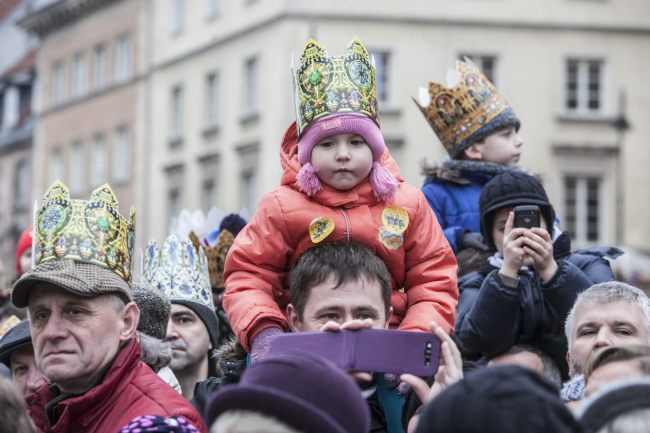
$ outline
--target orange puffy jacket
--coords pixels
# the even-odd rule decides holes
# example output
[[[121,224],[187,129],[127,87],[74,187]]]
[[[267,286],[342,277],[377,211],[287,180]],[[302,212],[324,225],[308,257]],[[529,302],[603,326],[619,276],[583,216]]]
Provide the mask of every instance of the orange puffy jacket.
[[[252,339],[263,329],[274,326],[287,330],[288,325],[284,312],[289,300],[288,275],[291,268],[302,252],[314,245],[309,234],[310,223],[316,218],[328,216],[334,223],[334,229],[325,241],[355,241],[370,247],[385,263],[392,276],[393,292],[391,300],[393,311],[391,326],[404,330],[428,331],[429,322],[434,321],[448,332],[453,328],[458,295],[455,257],[432,211],[420,190],[404,182],[387,150],[379,162],[389,168],[400,182],[397,192],[390,202],[377,201],[368,180],[348,191],[339,191],[326,185],[313,197],[309,197],[297,189],[295,182],[300,165],[297,159],[297,132],[294,122],[284,135],[280,156],[284,170],[281,186],[263,196],[251,221],[239,234],[229,252],[225,264],[224,277],[226,289],[223,304],[237,338],[246,350],[250,350]],[[399,207],[407,212],[409,223],[403,235],[403,243],[395,249],[389,249],[377,235],[383,226],[382,213],[390,205]]]

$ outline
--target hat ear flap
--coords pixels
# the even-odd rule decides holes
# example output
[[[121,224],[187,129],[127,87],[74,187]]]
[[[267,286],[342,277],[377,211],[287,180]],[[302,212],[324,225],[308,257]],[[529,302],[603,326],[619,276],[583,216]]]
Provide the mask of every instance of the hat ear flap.
[[[306,162],[301,168],[296,177],[296,184],[302,192],[309,196],[313,196],[321,190],[322,186],[321,182],[317,175],[317,171],[311,163],[312,162]]]

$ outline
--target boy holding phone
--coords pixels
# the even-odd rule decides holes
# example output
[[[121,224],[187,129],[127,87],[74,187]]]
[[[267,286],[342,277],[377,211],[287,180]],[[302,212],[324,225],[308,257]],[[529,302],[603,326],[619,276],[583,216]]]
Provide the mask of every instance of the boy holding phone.
[[[460,296],[455,331],[459,346],[466,358],[491,358],[507,350],[514,345],[526,343],[535,345],[551,355],[558,365],[564,378],[568,377],[568,367],[565,359],[567,344],[564,334],[564,320],[579,293],[593,284],[614,279],[609,264],[603,257],[614,257],[621,252],[613,248],[592,248],[571,252],[569,235],[555,224],[555,212],[541,183],[534,177],[520,171],[512,171],[498,175],[486,184],[480,196],[481,231],[485,240],[494,252],[479,270],[459,279]],[[518,219],[529,222],[539,219],[539,227],[515,227],[515,209],[519,206],[527,206]],[[539,218],[535,217],[537,210],[533,206],[539,207]]]

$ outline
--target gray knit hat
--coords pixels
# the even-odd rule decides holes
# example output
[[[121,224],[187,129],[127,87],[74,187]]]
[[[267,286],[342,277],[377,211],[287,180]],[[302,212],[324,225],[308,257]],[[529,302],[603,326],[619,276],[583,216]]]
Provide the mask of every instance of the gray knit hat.
[[[91,297],[97,295],[113,293],[121,297],[126,303],[133,300],[130,288],[126,281],[114,272],[106,268],[91,263],[68,259],[62,259],[42,263],[27,272],[14,284],[12,292],[12,303],[18,307],[27,307],[30,293],[34,286],[39,283],[48,283],[80,296]]]
[[[10,367],[9,362],[11,354],[17,349],[27,345],[31,344],[31,338],[28,320],[25,319],[10,329],[0,340],[0,363],[4,364],[8,367]]]
[[[141,312],[137,330],[143,333],[161,340],[165,340],[167,332],[167,327],[171,310],[171,304],[169,300],[162,291],[155,289],[148,285],[140,283],[133,283],[132,288],[132,292],[134,300]]]

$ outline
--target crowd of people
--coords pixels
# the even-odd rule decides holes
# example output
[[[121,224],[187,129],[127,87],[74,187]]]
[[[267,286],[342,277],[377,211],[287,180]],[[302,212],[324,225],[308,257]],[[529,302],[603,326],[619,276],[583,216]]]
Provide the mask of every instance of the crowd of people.
[[[519,118],[481,71],[469,61],[459,61],[446,84],[430,83],[414,100],[450,156],[439,165],[423,167],[426,179],[421,190],[404,181],[379,129],[374,65],[360,39],[352,39],[344,56],[332,56],[315,40],[308,41],[295,72],[296,120],[281,139],[280,154],[283,171],[281,186],[264,195],[249,222],[236,213],[212,221],[213,226],[173,233],[144,247],[139,275],[134,275],[135,214],[120,216],[117,199],[108,184],[98,187],[87,201],[71,197],[66,185],[55,180],[35,212],[34,225],[21,236],[15,256],[17,276],[0,308],[0,409],[0,432],[209,432],[215,433],[520,432],[650,432],[650,301],[644,291],[614,279],[609,263],[622,253],[614,246],[573,249],[540,179],[520,168],[522,145]]]

